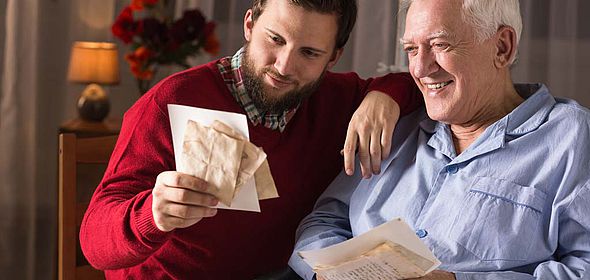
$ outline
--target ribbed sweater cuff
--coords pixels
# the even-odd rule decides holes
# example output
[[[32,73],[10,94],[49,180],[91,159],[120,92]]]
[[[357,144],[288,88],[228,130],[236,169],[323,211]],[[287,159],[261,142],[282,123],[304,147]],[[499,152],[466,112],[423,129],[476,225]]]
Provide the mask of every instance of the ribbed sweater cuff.
[[[138,216],[136,222],[137,231],[141,237],[145,240],[149,242],[158,243],[165,241],[170,233],[159,230],[155,224],[151,208],[152,206],[152,197],[150,194],[146,199],[144,204],[141,207],[138,212]]]
[[[377,90],[385,93],[395,100],[398,104],[400,108],[400,115],[404,116],[414,111],[423,103],[421,94],[418,89],[413,79],[409,73],[392,73],[385,75],[389,78],[382,78],[373,80],[368,89],[368,91]]]

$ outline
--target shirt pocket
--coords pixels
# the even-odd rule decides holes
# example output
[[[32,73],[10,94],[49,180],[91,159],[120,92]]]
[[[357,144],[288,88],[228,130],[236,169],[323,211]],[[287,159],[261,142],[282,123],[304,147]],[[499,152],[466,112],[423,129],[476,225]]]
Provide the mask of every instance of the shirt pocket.
[[[538,231],[538,227],[541,220],[546,194],[536,188],[523,186],[504,180],[487,177],[477,177],[462,203],[461,209],[455,218],[451,227],[451,238],[459,244],[482,260],[526,260],[534,240],[532,232]]]

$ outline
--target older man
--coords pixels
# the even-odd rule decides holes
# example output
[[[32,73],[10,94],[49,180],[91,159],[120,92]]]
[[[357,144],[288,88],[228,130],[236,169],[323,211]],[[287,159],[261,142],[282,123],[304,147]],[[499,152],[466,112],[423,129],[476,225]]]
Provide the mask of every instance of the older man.
[[[432,279],[590,279],[590,112],[573,101],[552,96],[543,84],[513,85],[510,76],[510,67],[515,59],[521,28],[518,0],[407,0],[408,9],[405,32],[401,40],[409,57],[410,72],[421,90],[425,100],[426,112],[417,112],[401,120],[395,132],[392,155],[383,163],[381,175],[364,181],[359,174],[354,177],[339,176],[319,199],[313,212],[300,224],[295,252],[329,246],[365,232],[395,217],[402,217],[414,228],[421,239],[442,262],[440,269],[422,278]],[[289,263],[302,277],[313,278],[313,271],[294,252]]]

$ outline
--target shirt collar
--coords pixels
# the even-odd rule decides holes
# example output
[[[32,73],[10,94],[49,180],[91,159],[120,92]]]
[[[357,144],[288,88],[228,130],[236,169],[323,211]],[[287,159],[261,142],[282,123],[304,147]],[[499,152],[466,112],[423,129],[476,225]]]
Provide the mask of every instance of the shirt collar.
[[[243,57],[245,53],[245,49],[241,48],[231,57],[221,58],[217,65],[225,83],[237,102],[245,111],[251,123],[255,126],[261,124],[265,127],[275,130],[284,131],[288,122],[292,119],[298,107],[285,111],[279,114],[274,114],[263,112],[255,106],[250,94],[244,85],[242,71],[242,65]]]
[[[457,157],[454,146],[452,142],[452,137],[449,125],[426,118],[420,124],[421,129],[432,136],[428,142],[428,145],[434,148],[456,162],[463,161],[478,155],[503,147],[506,140],[506,135],[517,136],[529,133],[537,129],[546,120],[547,116],[556,102],[549,92],[546,86],[541,84],[517,84],[515,87],[519,95],[526,100],[518,106],[510,113],[487,128],[481,136],[463,153]]]
[[[510,113],[506,116],[507,120],[506,134],[516,136],[527,134],[535,130],[545,122],[548,115],[556,103],[555,99],[549,92],[548,88],[542,84],[518,84],[514,86],[521,97],[525,98],[525,101]]]

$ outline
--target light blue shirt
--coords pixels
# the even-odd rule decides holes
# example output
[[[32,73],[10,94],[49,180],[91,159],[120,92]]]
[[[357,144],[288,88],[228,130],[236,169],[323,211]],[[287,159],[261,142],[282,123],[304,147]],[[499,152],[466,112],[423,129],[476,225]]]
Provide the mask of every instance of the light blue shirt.
[[[318,200],[313,212],[303,220],[298,229],[296,248],[288,264],[305,279],[312,279],[314,274],[295,252],[326,247],[363,233],[395,217],[404,218],[443,264],[438,269],[454,272],[457,279],[590,279],[590,111],[571,100],[553,98],[544,85],[518,85],[517,90],[526,100],[510,113],[487,128],[462,154],[456,155],[449,126],[429,119],[422,109],[402,119],[396,128],[391,156],[383,162],[381,175],[363,181],[358,171],[352,178],[341,173]]]

